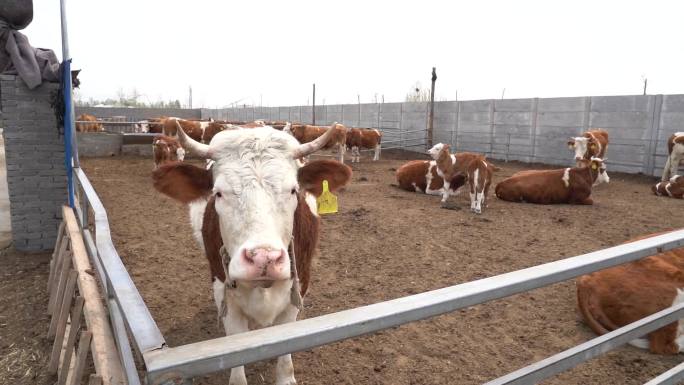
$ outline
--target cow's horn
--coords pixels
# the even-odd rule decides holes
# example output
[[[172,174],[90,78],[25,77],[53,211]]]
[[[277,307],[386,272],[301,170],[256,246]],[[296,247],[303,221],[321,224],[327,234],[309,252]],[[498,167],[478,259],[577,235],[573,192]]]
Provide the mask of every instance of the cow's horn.
[[[202,158],[207,159],[211,158],[210,150],[209,145],[200,143],[189,137],[188,137],[177,120],[175,121],[177,128],[177,136],[180,143],[183,147],[191,152],[196,155]]]
[[[294,151],[293,156],[294,159],[298,159],[306,156],[313,153],[321,148],[327,144],[329,140],[332,136],[334,132],[337,122],[334,122],[328,130],[321,136],[315,140],[311,142],[302,144]]]

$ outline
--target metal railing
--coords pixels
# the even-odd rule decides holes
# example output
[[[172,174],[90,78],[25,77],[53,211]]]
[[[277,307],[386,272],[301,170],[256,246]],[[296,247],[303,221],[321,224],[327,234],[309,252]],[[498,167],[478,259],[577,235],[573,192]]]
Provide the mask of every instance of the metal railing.
[[[88,249],[108,298],[110,317],[121,357],[130,385],[140,384],[129,343],[129,336],[135,348],[143,357],[147,383],[151,385],[188,382],[195,377],[379,331],[546,286],[672,249],[684,246],[684,229],[638,241],[483,279],[405,297],[276,326],[176,347],[167,347],[163,337],[126,270],[112,243],[105,209],[82,169],[76,167],[75,174],[78,184],[78,204],[77,211]],[[684,317],[684,303],[667,309],[490,382],[490,384],[526,384],[549,377]],[[668,384],[684,376],[684,365],[680,365],[652,380],[649,384]],[[94,218],[94,237],[88,219],[91,210]]]

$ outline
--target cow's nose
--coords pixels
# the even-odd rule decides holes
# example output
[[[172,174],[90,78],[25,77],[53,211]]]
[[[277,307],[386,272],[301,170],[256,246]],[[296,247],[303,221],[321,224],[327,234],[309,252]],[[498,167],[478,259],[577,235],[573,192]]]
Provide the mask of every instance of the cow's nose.
[[[581,157],[575,157],[575,160],[578,161],[582,159]]]
[[[270,264],[281,264],[284,260],[284,254],[283,250],[279,249],[273,249],[266,247],[258,247],[251,249],[245,249],[243,253],[244,259],[249,263],[257,266],[262,267],[266,266]]]

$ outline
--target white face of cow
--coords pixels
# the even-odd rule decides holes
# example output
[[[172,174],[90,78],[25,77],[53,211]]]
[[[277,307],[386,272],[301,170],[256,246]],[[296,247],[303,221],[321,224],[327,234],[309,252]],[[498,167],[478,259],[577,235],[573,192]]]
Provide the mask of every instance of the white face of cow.
[[[139,122],[135,124],[136,132],[147,133],[149,132],[149,122],[146,120],[142,120],[144,121],[139,121]]]
[[[297,171],[299,167],[291,153],[300,145],[292,136],[269,128],[250,130],[224,131],[213,137],[210,147],[215,163],[212,168],[214,183],[215,206],[219,219],[221,235],[225,248],[231,257],[229,265],[229,278],[233,280],[252,281],[270,281],[290,278],[290,258],[287,250],[291,237],[299,187],[297,181]]]
[[[428,150],[428,152],[432,158],[436,160],[439,156],[440,151],[443,149],[444,145],[443,143],[437,143],[439,144],[435,144],[432,148]]]
[[[568,142],[569,148],[574,149],[575,153],[575,160],[579,160],[584,158],[584,157],[587,152],[589,143],[589,139],[584,137],[575,137]]]

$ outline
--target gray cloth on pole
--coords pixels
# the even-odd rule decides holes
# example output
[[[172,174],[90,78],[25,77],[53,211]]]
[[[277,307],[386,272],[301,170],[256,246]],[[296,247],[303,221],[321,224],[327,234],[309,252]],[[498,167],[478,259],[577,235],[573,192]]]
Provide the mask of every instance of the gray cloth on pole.
[[[18,74],[24,81],[30,90],[40,85],[43,80],[54,82],[60,80],[59,61],[52,50],[32,47],[29,42],[27,37],[18,31],[31,23],[33,16],[33,0],[0,0],[0,73]]]

